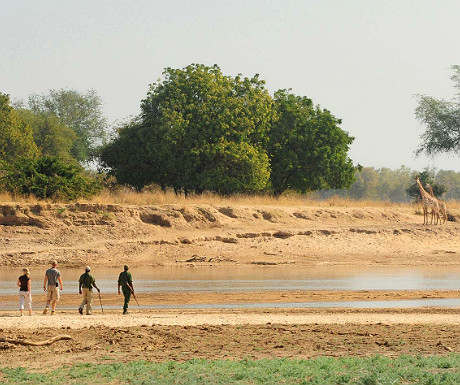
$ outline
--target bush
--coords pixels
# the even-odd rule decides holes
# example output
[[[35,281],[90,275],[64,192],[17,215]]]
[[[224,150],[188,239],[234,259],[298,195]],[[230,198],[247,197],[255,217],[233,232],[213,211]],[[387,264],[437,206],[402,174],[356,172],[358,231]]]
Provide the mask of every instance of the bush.
[[[1,171],[0,176],[0,188],[10,193],[14,196],[19,195],[34,196],[41,199],[50,198],[57,200],[73,200],[82,197],[88,197],[93,195],[101,190],[100,183],[90,176],[86,174],[84,170],[81,166],[74,164],[67,164],[54,157],[41,157],[36,159],[25,158],[21,158],[9,164],[4,164],[0,166]]]

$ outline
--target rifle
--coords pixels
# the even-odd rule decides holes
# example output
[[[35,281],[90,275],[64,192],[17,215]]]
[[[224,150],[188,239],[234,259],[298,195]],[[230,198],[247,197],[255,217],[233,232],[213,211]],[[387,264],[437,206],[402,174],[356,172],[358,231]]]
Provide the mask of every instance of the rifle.
[[[132,295],[136,302],[138,306],[139,307],[140,307],[139,303],[134,293],[134,289],[127,283],[126,283],[128,287],[131,291]]]

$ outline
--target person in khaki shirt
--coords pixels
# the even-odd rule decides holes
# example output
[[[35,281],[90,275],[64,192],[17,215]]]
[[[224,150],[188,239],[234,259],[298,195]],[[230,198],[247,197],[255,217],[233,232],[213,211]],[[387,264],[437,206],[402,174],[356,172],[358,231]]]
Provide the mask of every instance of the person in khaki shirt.
[[[92,290],[93,286],[99,293],[100,291],[95,282],[95,278],[90,274],[91,267],[87,266],[85,268],[85,273],[80,276],[79,281],[79,294],[83,294],[83,299],[80,306],[78,310],[81,315],[83,314],[83,309],[86,304],[86,315],[91,315],[92,313],[93,294]]]

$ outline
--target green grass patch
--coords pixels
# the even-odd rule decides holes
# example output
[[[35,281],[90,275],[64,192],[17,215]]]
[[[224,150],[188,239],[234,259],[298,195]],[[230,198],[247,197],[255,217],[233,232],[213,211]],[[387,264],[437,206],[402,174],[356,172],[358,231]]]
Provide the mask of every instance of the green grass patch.
[[[429,385],[447,384],[460,385],[460,354],[452,354],[448,356],[431,357],[413,356],[401,356],[397,358],[378,356],[364,358],[348,357],[341,358],[321,357],[307,360],[285,359],[243,360],[238,361],[222,360],[194,360],[183,362],[172,361],[159,363],[142,361],[126,363],[82,364],[42,373],[35,373],[23,368],[0,368],[0,383],[9,384],[113,384],[197,384],[259,384],[263,385],[280,384],[314,384],[318,385],[341,384],[378,385],[418,384]]]

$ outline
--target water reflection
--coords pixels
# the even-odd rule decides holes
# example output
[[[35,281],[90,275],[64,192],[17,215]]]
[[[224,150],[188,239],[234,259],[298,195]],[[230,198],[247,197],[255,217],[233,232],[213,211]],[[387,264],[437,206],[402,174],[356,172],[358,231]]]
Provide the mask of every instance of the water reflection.
[[[253,303],[199,304],[171,305],[165,304],[161,305],[141,306],[141,308],[150,309],[249,309],[254,308],[258,309],[265,308],[367,308],[423,308],[442,307],[451,308],[460,306],[460,299],[456,298],[450,298],[448,299],[428,299],[406,300],[376,301],[354,301],[332,302],[308,302],[300,303],[296,302],[272,303]],[[112,306],[115,308],[119,307]]]
[[[240,292],[308,290],[460,290],[460,267],[432,267],[428,268],[406,267],[368,267],[364,268],[348,267],[310,267],[276,266],[270,267],[246,266],[204,267],[166,267],[156,268],[148,267],[131,269],[136,291],[140,293],[169,292]],[[122,269],[92,267],[92,272],[99,287],[106,293],[115,293],[117,289],[117,278]],[[23,270],[19,269],[0,269],[0,294],[5,295],[17,294],[16,281]],[[64,283],[64,294],[78,291],[78,279],[84,269],[61,269]],[[41,293],[46,268],[31,268],[32,288],[35,293]]]

